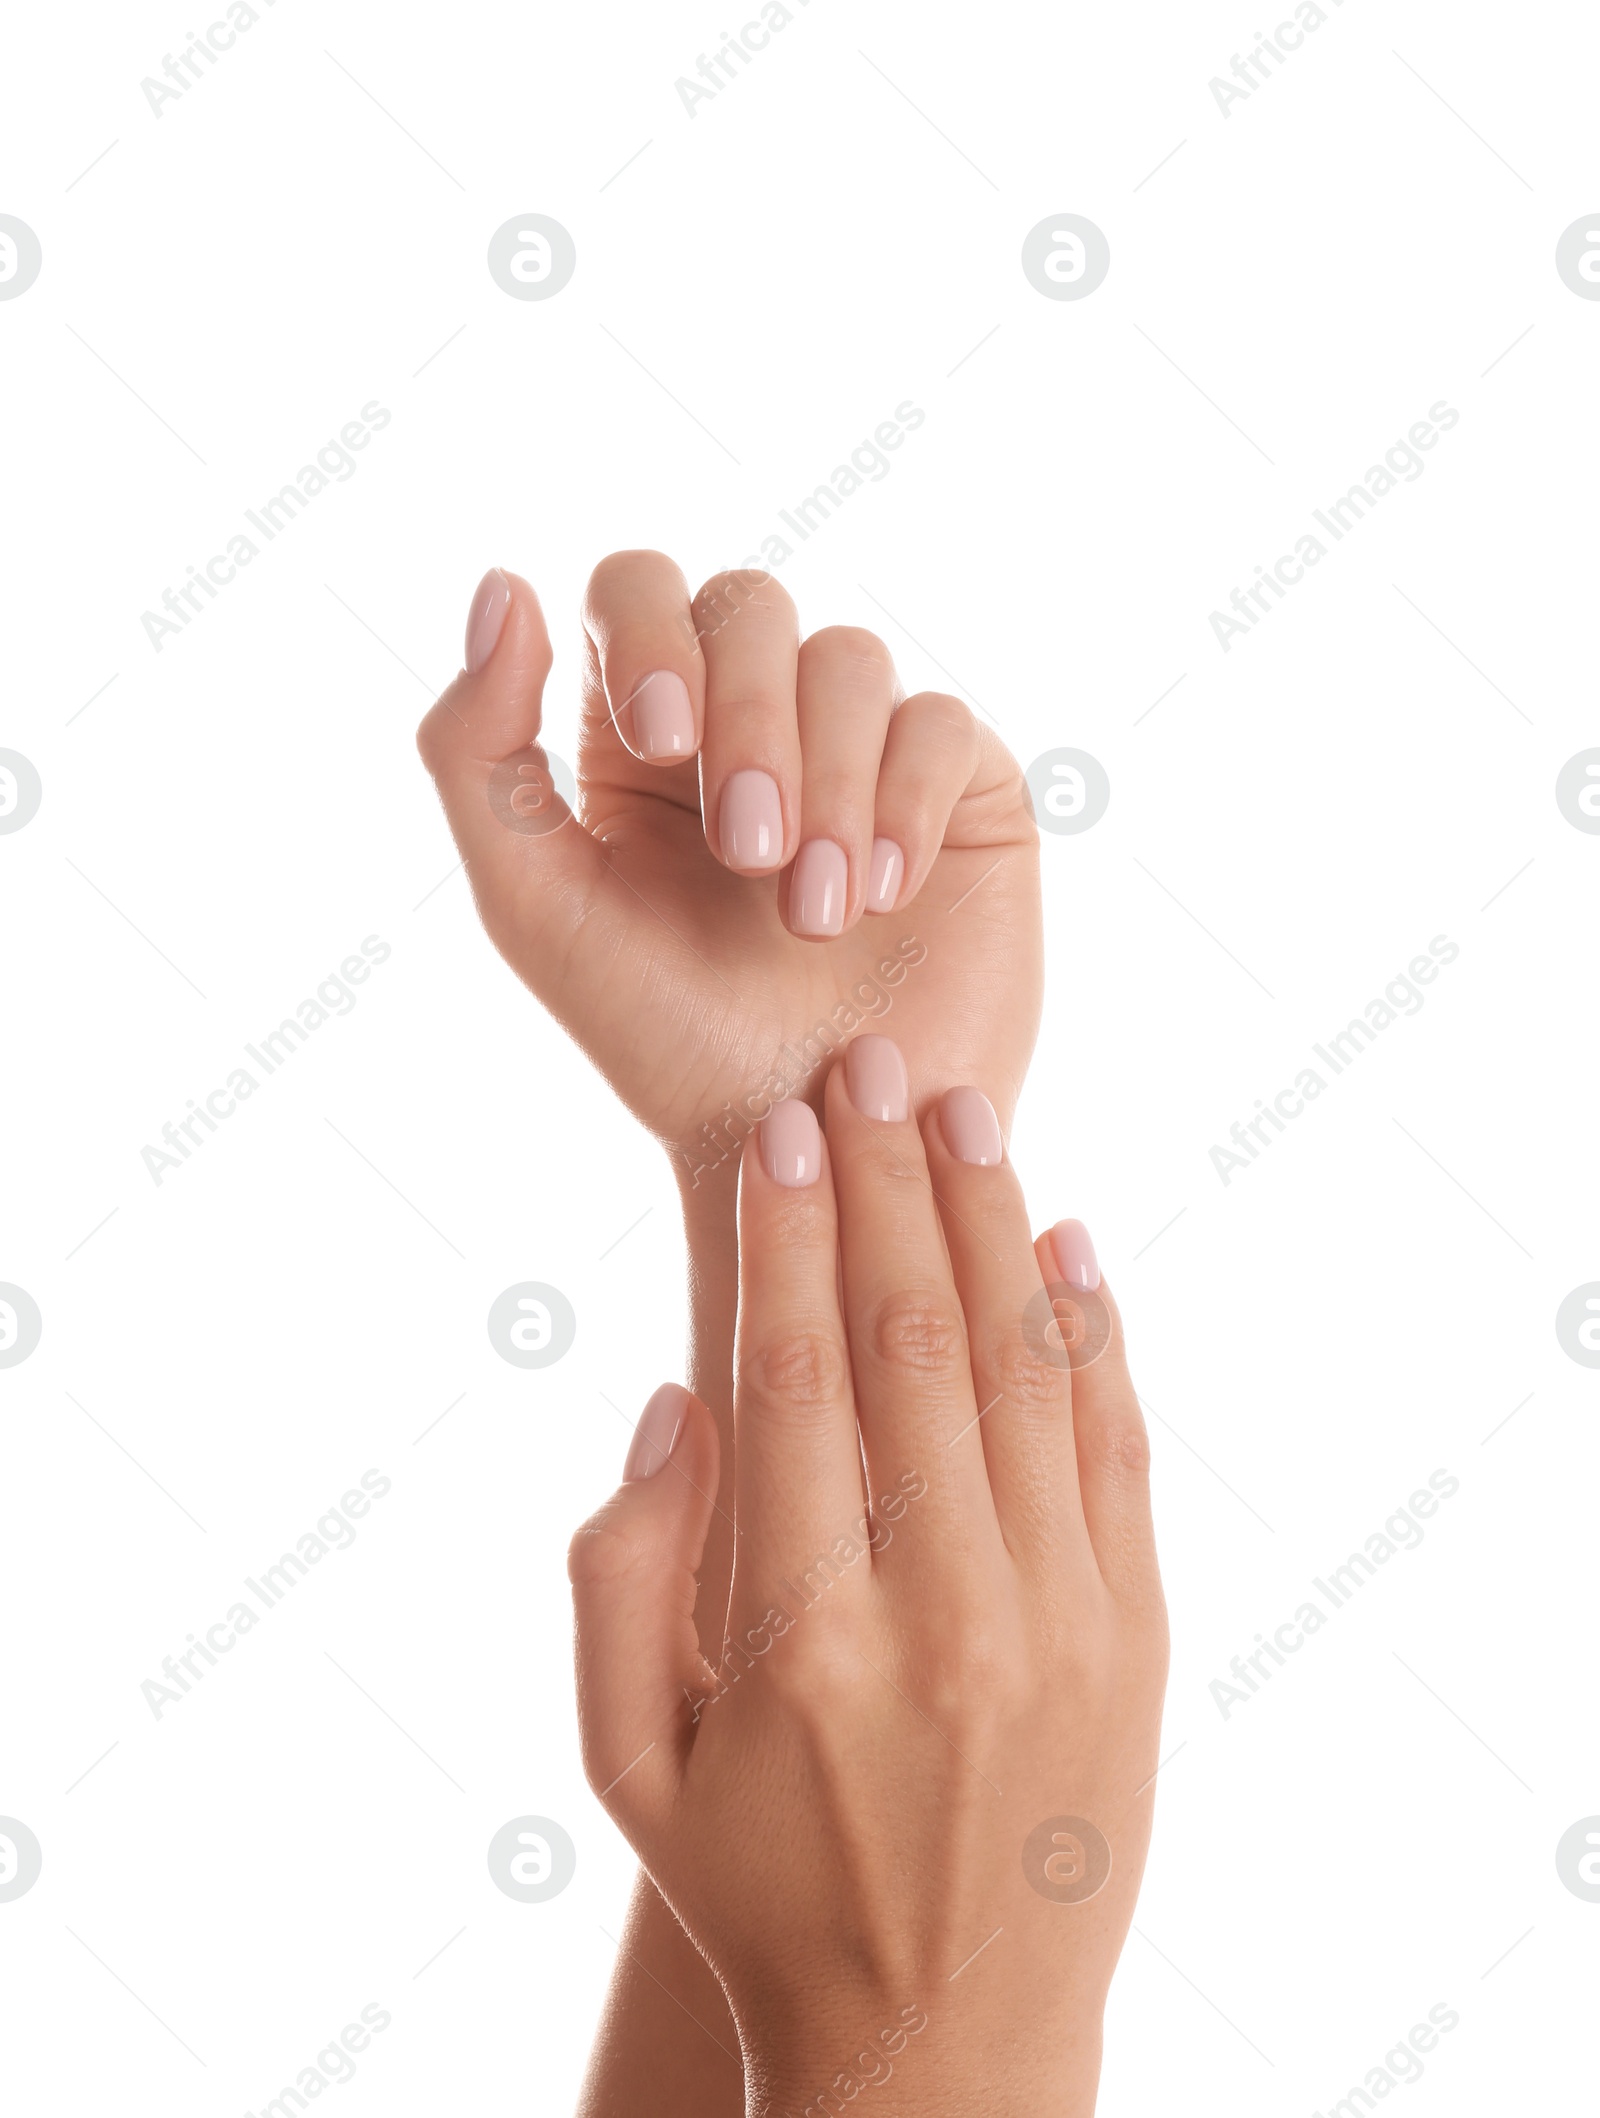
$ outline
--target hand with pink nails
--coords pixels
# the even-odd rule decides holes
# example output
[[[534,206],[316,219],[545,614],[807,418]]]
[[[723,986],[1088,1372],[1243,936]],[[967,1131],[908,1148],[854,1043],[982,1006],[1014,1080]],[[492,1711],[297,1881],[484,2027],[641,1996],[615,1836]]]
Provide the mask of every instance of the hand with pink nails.
[[[919,1102],[962,1080],[985,1079],[1009,1121],[1037,1032],[1042,974],[1036,835],[1023,776],[999,740],[958,698],[932,692],[904,698],[887,647],[871,633],[837,626],[800,638],[794,603],[770,575],[719,574],[693,597],[670,559],[645,551],[614,554],[595,568],[585,600],[576,819],[569,821],[538,747],[551,648],[537,598],[527,584],[496,569],[481,584],[467,621],[465,669],[423,722],[418,742],[439,789],[486,927],[501,953],[598,1066],[636,1117],[671,1149],[683,1188],[732,1198],[731,1172],[745,1134],[775,1098],[813,1094],[816,1068],[861,1025],[888,1015],[914,1066]]]
[[[1150,1831],[1168,1643],[1149,1506],[1147,1445],[1116,1316],[1083,1224],[1068,1220],[1034,1243],[994,1109],[974,1085],[953,1087],[916,1123],[896,1045],[874,1034],[854,1040],[827,1082],[825,1133],[807,1103],[779,1103],[742,1160],[733,1506],[740,1532],[730,1591],[701,1570],[721,1446],[708,1408],[670,1383],[645,1408],[620,1489],[571,1546],[586,1773],[727,1995],[743,2061],[746,2118],[835,2118],[867,2088],[877,2118],[1083,2118],[1094,2108],[1105,1997],[1132,1914]],[[652,2096],[594,2103],[594,2111],[684,2108]]]
[[[533,589],[496,569],[483,579],[468,614],[464,669],[423,722],[418,744],[437,785],[486,928],[501,953],[674,1158],[690,1249],[690,1382],[717,1422],[731,1467],[738,1168],[745,1143],[765,1114],[776,1152],[786,1101],[818,1103],[829,1060],[854,1037],[860,1054],[876,1046],[898,1123],[955,1089],[949,1123],[980,1144],[970,1160],[997,1164],[1037,1033],[1043,979],[1037,833],[1018,764],[960,699],[932,692],[903,697],[887,647],[871,633],[837,626],[800,639],[794,603],[766,574],[720,574],[692,598],[674,563],[655,552],[622,552],[597,566],[585,597],[575,817],[556,792],[539,741],[552,646]],[[744,2110],[745,2084],[722,1990],[652,1886],[640,1885],[582,2109],[588,2118],[641,2109],[729,2118]],[[731,1505],[718,1504],[701,1558],[701,1623],[714,1629],[732,1569]],[[641,1462],[669,1444],[670,1398],[641,1422]],[[857,1034],[889,1020],[905,1062],[879,1037]],[[997,1110],[964,1085],[985,1082]]]

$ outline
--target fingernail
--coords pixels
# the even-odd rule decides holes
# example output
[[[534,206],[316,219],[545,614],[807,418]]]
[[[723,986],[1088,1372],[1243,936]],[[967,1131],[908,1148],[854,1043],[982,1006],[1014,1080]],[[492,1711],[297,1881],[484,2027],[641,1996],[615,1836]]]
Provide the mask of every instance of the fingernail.
[[[684,679],[673,671],[654,671],[643,678],[632,695],[633,726],[637,750],[647,759],[686,757],[694,751],[695,739],[694,713]]]
[[[781,856],[783,837],[782,805],[778,787],[771,775],[758,769],[747,769],[734,773],[725,784],[721,800],[720,833],[723,858],[729,866],[746,871],[775,867]]]
[[[683,1426],[689,1400],[687,1391],[675,1383],[667,1383],[658,1388],[648,1402],[638,1422],[628,1451],[623,1474],[623,1482],[636,1482],[652,1477],[667,1461]]]
[[[983,1166],[996,1166],[1003,1160],[1003,1144],[997,1116],[987,1097],[974,1086],[958,1086],[947,1091],[940,1104],[940,1120],[945,1140],[952,1153],[963,1162]]]
[[[880,1122],[904,1123],[909,1113],[908,1071],[897,1043],[878,1034],[865,1034],[854,1038],[846,1048],[845,1061],[846,1084],[852,1104],[863,1117]]]
[[[485,666],[496,646],[510,602],[510,584],[504,572],[495,567],[484,576],[473,598],[466,626],[465,641],[465,666],[468,674],[476,674]]]
[[[800,849],[791,874],[790,899],[790,921],[797,932],[816,937],[836,936],[842,931],[848,890],[848,862],[843,849],[833,841],[819,838],[807,841]]]
[[[821,1134],[816,1118],[808,1104],[793,1099],[778,1102],[759,1125],[760,1152],[764,1169],[773,1180],[787,1188],[804,1188],[816,1182],[821,1168]]]
[[[873,842],[867,890],[867,909],[876,912],[886,912],[892,909],[897,899],[905,873],[905,858],[901,849],[892,839],[878,838]]]
[[[1084,1222],[1075,1218],[1060,1221],[1051,1231],[1050,1242],[1062,1280],[1079,1291],[1092,1292],[1100,1286],[1101,1274],[1093,1243]]]

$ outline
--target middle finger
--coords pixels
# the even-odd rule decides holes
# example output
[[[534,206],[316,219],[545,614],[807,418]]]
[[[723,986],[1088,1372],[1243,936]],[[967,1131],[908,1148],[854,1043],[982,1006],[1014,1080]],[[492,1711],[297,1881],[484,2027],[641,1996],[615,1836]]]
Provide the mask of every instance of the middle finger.
[[[974,1397],[967,1335],[911,1102],[904,1059],[889,1039],[868,1034],[854,1039],[826,1084],[827,1136],[838,1204],[844,1311],[862,1442],[875,1501],[894,1491],[916,1492],[916,1504],[902,1526],[908,1547],[927,1549],[935,1538],[946,1559],[958,1552],[996,1560],[1003,1551]]]
[[[743,571],[714,576],[696,596],[693,611],[706,668],[705,728],[702,749],[702,803],[707,841],[714,856],[732,872],[753,877],[774,874],[792,857],[799,840],[801,757],[796,715],[797,619],[792,599],[770,575]]]

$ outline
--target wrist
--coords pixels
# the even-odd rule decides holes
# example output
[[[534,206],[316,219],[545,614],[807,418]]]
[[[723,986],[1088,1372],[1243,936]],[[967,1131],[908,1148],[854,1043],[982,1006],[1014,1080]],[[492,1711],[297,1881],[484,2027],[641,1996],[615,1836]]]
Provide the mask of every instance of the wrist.
[[[708,1407],[716,1423],[721,1453],[719,1488],[702,1558],[696,1614],[701,1650],[713,1668],[719,1667],[723,1651],[726,1609],[733,1565],[733,1369],[738,1297],[737,1157],[697,1171],[679,1151],[671,1152],[679,1188],[687,1267],[688,1338],[683,1379],[690,1390]]]
[[[691,1260],[704,1259],[707,1265],[727,1263],[737,1269],[737,1206],[739,1157],[730,1154],[722,1161],[710,1162],[698,1161],[675,1148],[671,1154],[685,1237]]]
[[[843,2017],[768,2034],[765,2026],[740,2025],[746,2061],[746,2118],[869,2118],[1093,2118],[1103,2045],[1100,2016],[1070,2021],[1023,2019],[1007,2023],[936,2000],[928,2006],[883,2004],[845,2024]]]

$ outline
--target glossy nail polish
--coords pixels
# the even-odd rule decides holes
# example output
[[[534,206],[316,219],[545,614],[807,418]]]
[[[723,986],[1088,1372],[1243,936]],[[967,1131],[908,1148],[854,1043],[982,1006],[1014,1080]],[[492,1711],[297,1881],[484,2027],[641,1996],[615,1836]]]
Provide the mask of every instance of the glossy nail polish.
[[[633,728],[636,749],[646,760],[685,758],[693,753],[695,742],[694,714],[688,690],[683,678],[673,671],[655,671],[642,678],[632,694]]]
[[[1101,1283],[1101,1274],[1094,1247],[1087,1228],[1081,1220],[1067,1219],[1060,1222],[1051,1230],[1050,1242],[1061,1280],[1082,1292],[1094,1292]]]
[[[988,1098],[975,1087],[962,1085],[948,1090],[940,1103],[940,1121],[945,1141],[953,1155],[963,1162],[981,1166],[996,1166],[1003,1160],[1003,1144],[998,1118]]]
[[[628,1451],[623,1474],[623,1482],[636,1482],[652,1477],[667,1461],[682,1429],[689,1400],[687,1392],[674,1382],[659,1387],[651,1397],[639,1419]]]
[[[510,602],[510,584],[503,571],[495,567],[485,574],[475,594],[470,608],[465,631],[465,669],[470,676],[479,673],[490,659],[501,633]]]
[[[748,873],[777,867],[781,859],[783,840],[782,803],[777,783],[769,773],[756,769],[745,769],[731,775],[723,789],[720,808],[719,829],[722,855],[728,866]]]
[[[909,1087],[906,1065],[900,1049],[892,1040],[878,1034],[864,1034],[852,1039],[845,1052],[846,1085],[852,1105],[864,1117],[875,1122],[898,1123],[906,1121],[909,1110]]]
[[[905,858],[901,848],[892,840],[880,837],[873,841],[866,897],[866,909],[880,914],[892,910],[898,897],[905,873]]]
[[[836,936],[842,931],[848,891],[848,862],[842,847],[828,839],[811,839],[801,846],[792,869],[790,889],[790,919],[796,933],[819,938]]]
[[[807,1104],[794,1099],[777,1103],[759,1125],[759,1145],[762,1164],[769,1177],[787,1188],[804,1188],[816,1182],[821,1170],[821,1134],[815,1115]]]

